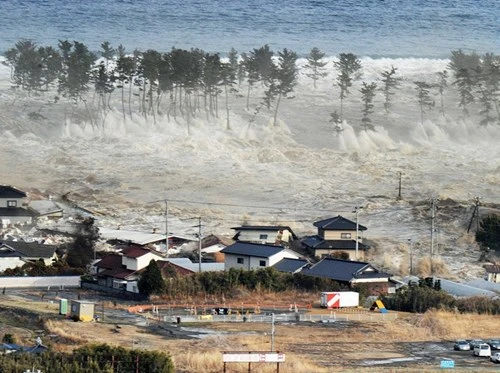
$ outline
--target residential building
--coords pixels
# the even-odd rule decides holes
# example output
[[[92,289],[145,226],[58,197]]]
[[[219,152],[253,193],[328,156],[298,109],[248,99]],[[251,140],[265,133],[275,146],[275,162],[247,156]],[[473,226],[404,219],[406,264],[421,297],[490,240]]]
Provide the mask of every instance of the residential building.
[[[326,257],[310,267],[302,270],[301,273],[305,275],[324,278],[328,278],[349,286],[351,288],[358,285],[362,285],[366,287],[371,295],[394,293],[396,284],[392,281],[389,274],[380,271],[370,264],[366,262],[336,259]]]
[[[487,281],[495,283],[500,283],[500,265],[486,264],[488,265],[484,265],[484,266],[486,273],[486,277]]]
[[[292,274],[301,272],[304,269],[312,265],[307,259],[300,259],[284,258],[273,266],[275,269],[281,272],[285,272],[290,273]]]
[[[290,227],[278,225],[274,226],[255,226],[245,225],[231,228],[237,232],[232,239],[236,241],[266,244],[288,245],[292,241],[297,239],[297,237]]]
[[[142,247],[133,245],[126,248],[120,253],[113,253],[109,254],[98,262],[94,264],[98,284],[103,286],[110,287],[117,289],[126,290],[129,285],[132,287],[129,291],[138,292],[137,285],[137,281],[140,276],[140,271],[147,267],[151,260],[160,260],[164,258],[161,253]]]
[[[343,253],[350,259],[355,260],[363,259],[365,256],[365,251],[369,248],[363,242],[362,232],[367,231],[366,227],[343,217],[339,215],[335,217],[318,221],[312,224],[317,228],[317,234],[306,238],[302,240],[302,244],[305,249],[311,252],[312,255],[319,258],[330,256],[332,255],[339,256]]]
[[[265,244],[261,244],[246,242],[237,242],[228,246],[221,251],[224,255],[225,270],[232,268],[239,268],[247,270],[251,270],[273,266],[284,258],[298,259],[300,255],[291,250],[281,246]]]
[[[27,197],[26,193],[12,186],[0,185],[0,219],[2,227],[7,227],[10,225],[20,225],[31,224],[33,223],[33,219],[36,214],[32,211],[23,207],[25,202],[24,202]]]
[[[17,267],[21,267],[28,262],[36,262],[42,259],[46,266],[52,265],[57,259],[57,253],[56,255],[57,246],[40,244],[36,242],[14,241],[0,241],[0,271],[4,271],[9,268],[12,269]]]

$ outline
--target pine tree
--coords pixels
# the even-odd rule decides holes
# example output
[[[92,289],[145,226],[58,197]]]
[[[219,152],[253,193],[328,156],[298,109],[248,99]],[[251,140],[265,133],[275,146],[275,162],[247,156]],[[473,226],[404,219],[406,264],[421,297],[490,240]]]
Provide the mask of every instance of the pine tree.
[[[377,87],[376,83],[369,83],[363,82],[360,91],[362,95],[363,108],[362,111],[363,115],[362,120],[362,125],[365,130],[375,130],[371,120],[370,115],[373,114],[373,108],[374,106],[372,102],[375,96]]]
[[[298,72],[296,64],[297,59],[297,55],[296,53],[285,48],[282,52],[278,52],[278,63],[271,73],[268,85],[268,89],[265,93],[265,101],[269,108],[274,100],[276,100],[273,123],[276,127],[278,110],[282,97],[287,97],[293,91],[295,86],[297,83],[297,76]]]
[[[328,62],[324,61],[325,54],[319,48],[315,47],[311,49],[311,50],[307,58],[307,63],[304,67],[311,71],[305,75],[313,80],[314,88],[317,89],[317,81],[322,78],[328,75],[325,68]]]
[[[349,90],[352,85],[353,80],[358,79],[361,75],[360,71],[362,67],[360,59],[355,55],[351,53],[340,53],[338,61],[334,61],[334,66],[338,71],[339,73],[336,79],[337,83],[340,88],[340,120],[343,121],[343,101],[347,96],[349,94]]]
[[[430,95],[430,90],[432,86],[426,82],[418,81],[413,82],[416,86],[418,102],[420,108],[421,118],[421,124],[423,124],[424,118],[424,114],[432,109],[435,104]]]
[[[402,79],[401,77],[396,77],[397,68],[391,66],[391,70],[386,70],[381,73],[382,79],[381,78],[382,84],[381,88],[383,92],[384,96],[384,108],[386,113],[390,113],[389,112],[392,106],[392,97],[395,93],[394,90],[398,88]]]
[[[438,79],[438,84],[437,82],[436,86],[438,89],[439,94],[440,98],[440,111],[441,115],[445,116],[444,95],[444,90],[446,89],[447,85],[448,74],[447,70],[443,70],[443,71],[437,73]]]
[[[138,283],[138,287],[141,294],[148,296],[155,294],[160,294],[164,292],[165,288],[165,283],[163,278],[159,267],[155,260],[151,260],[149,264],[146,268],[142,274]]]

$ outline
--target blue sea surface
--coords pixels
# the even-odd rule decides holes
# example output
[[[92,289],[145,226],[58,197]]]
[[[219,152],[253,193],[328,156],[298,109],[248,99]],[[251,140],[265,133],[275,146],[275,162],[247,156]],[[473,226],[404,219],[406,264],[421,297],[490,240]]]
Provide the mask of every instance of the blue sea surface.
[[[80,1],[58,0],[0,0],[0,54],[22,39],[30,39],[41,45],[57,45],[59,39],[77,40],[86,44],[93,50],[98,50],[104,40],[115,46],[122,44],[130,51],[136,48],[143,50],[150,48],[165,52],[173,48],[199,48],[209,52],[227,53],[233,46],[241,54],[268,43],[273,50],[290,49],[303,56],[315,45],[331,56],[343,52],[352,52],[361,56],[399,58],[417,57],[434,58],[447,58],[452,50],[462,49],[482,54],[488,52],[500,54],[500,0],[494,0],[284,0],[280,1],[262,0],[239,1],[217,0],[88,0]]]

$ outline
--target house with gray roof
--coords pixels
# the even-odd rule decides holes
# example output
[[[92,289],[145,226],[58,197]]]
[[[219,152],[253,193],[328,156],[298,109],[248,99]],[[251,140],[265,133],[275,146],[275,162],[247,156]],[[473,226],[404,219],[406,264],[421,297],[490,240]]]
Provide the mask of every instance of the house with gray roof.
[[[311,266],[311,263],[306,259],[300,259],[284,258],[273,266],[275,269],[281,272],[292,273],[297,273],[310,266]]]
[[[365,286],[372,295],[381,294],[386,294],[395,292],[395,283],[391,281],[390,274],[380,271],[370,264],[365,262],[345,260],[330,258],[326,257],[310,267],[302,270],[301,274],[311,276],[331,279],[351,287],[359,285]]]
[[[6,227],[10,225],[18,225],[31,224],[36,213],[23,207],[24,202],[27,196],[26,193],[12,186],[0,185],[0,221],[3,227]]]
[[[293,251],[282,246],[244,242],[237,242],[226,247],[220,252],[224,254],[224,261],[226,270],[233,268],[251,270],[273,266],[284,258],[298,259],[300,255]]]
[[[318,221],[312,224],[317,228],[317,235],[306,237],[301,242],[304,248],[310,252],[314,256],[319,258],[346,253],[349,259],[356,260],[364,258],[364,253],[369,247],[363,243],[362,233],[368,229],[364,226],[338,215],[338,216]]]
[[[35,242],[15,241],[7,240],[5,241],[0,241],[0,271],[4,271],[9,268],[13,269],[14,268],[20,267],[29,262],[36,262],[40,260],[43,260],[46,266],[51,266],[56,259],[57,261],[57,253],[56,255],[57,246],[51,245],[46,245]]]

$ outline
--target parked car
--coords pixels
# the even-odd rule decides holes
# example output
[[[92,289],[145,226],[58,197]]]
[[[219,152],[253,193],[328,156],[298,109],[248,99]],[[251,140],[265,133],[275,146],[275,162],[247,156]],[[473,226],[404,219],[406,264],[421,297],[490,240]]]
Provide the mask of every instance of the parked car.
[[[500,363],[500,352],[498,352],[491,355],[490,360],[495,363]]]
[[[489,357],[491,356],[491,350],[490,346],[486,343],[481,343],[475,345],[473,353],[474,356]]]
[[[468,342],[465,340],[456,340],[454,346],[454,350],[463,351],[470,350],[471,348],[469,342]]]
[[[471,351],[472,350],[473,350],[476,345],[478,344],[485,343],[483,340],[479,339],[474,339],[469,341]]]
[[[490,346],[492,351],[493,350],[500,350],[500,339],[492,339],[487,341],[487,342]]]

